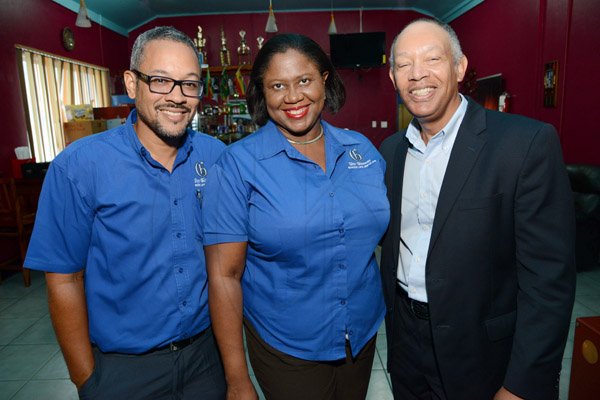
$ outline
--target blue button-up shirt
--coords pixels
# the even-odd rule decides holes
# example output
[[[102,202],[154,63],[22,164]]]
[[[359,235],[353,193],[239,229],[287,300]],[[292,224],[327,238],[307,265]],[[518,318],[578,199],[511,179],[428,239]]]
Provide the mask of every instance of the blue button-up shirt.
[[[213,164],[225,146],[214,138],[189,130],[185,141],[179,150],[171,173],[160,165],[141,144],[133,128],[136,117],[135,110],[123,126],[79,140],[68,146],[52,163],[45,178],[34,229],[25,263],[28,268],[61,273],[72,273],[85,269],[85,286],[91,339],[103,352],[140,353],[193,335],[208,327],[210,322],[207,301],[207,284],[201,227],[201,209],[199,203],[207,178],[207,168]]]
[[[375,335],[385,313],[379,272],[373,252],[388,224],[389,208],[383,179],[385,164],[379,153],[365,137],[356,132],[339,129],[323,122],[325,136],[326,172],[289,144],[273,123],[269,122],[257,132],[228,148],[213,168],[204,201],[204,226],[205,244],[248,241],[246,265],[242,280],[244,315],[269,345],[294,357],[311,360],[337,360],[345,357],[345,336],[349,338],[354,356]]]
[[[434,136],[425,145],[415,119],[409,126],[406,133],[407,138],[411,144],[406,157],[403,182],[401,213],[401,237],[397,277],[401,287],[408,292],[409,297],[422,302],[427,302],[426,280],[426,262],[431,236],[431,232],[439,195],[446,169],[457,133],[467,108],[467,100],[461,95],[461,103],[450,120],[442,130]]]

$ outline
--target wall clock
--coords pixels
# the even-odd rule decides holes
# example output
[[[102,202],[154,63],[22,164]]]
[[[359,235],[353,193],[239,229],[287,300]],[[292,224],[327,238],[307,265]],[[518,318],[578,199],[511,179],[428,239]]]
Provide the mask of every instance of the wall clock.
[[[72,31],[69,27],[65,27],[62,32],[62,40],[63,46],[67,51],[71,51],[75,48],[75,43],[74,36]]]

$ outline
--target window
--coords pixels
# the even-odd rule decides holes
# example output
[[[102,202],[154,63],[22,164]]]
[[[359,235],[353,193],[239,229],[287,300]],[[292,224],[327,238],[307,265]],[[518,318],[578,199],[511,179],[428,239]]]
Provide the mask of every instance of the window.
[[[33,155],[38,162],[49,162],[65,147],[63,124],[66,120],[65,105],[90,104],[94,107],[104,107],[110,105],[110,96],[108,87],[109,77],[108,69],[57,56],[37,50],[17,45],[16,49],[20,68],[22,92],[24,97],[23,101],[26,112],[29,140]]]

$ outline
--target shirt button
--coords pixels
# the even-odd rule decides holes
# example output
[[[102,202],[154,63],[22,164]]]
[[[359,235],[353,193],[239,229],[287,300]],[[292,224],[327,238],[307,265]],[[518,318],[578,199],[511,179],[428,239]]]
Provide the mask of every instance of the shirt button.
[[[353,335],[353,331],[351,329],[348,333],[350,336]]]
[[[339,302],[343,305],[347,304],[346,303],[346,300],[342,300]]]
[[[178,201],[176,198],[173,202],[173,203],[176,207],[178,205]]]
[[[425,192],[421,192],[420,195],[421,198],[425,198],[426,195]]]
[[[177,238],[181,238],[182,236],[182,235],[179,231],[176,235]]]
[[[340,234],[343,234],[344,232],[344,228],[340,228],[339,231]]]
[[[422,230],[427,231],[429,229],[429,225],[422,225]]]
[[[187,301],[183,301],[182,304],[183,306],[187,306]]]
[[[183,268],[180,267],[178,270],[179,273],[183,273]]]
[[[343,270],[347,268],[346,267],[344,264],[339,264],[339,269]]]
[[[418,255],[416,258],[417,263],[418,262],[422,261],[421,260],[421,259]]]
[[[334,195],[334,192],[331,192],[329,193],[330,197],[334,197],[335,193]]]

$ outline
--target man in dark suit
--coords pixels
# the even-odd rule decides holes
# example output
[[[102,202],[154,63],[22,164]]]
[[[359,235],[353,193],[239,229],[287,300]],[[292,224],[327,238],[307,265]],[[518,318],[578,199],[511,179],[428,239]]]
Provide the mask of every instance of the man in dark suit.
[[[569,327],[575,287],[573,202],[556,132],[551,125],[523,117],[486,110],[458,92],[458,85],[465,73],[467,62],[455,33],[449,26],[432,20],[417,20],[408,25],[395,39],[390,56],[390,77],[404,104],[414,117],[409,128],[385,140],[380,149],[387,163],[386,181],[391,208],[390,227],[383,241],[381,267],[387,307],[388,368],[391,374],[395,399],[557,399],[561,362]]]

